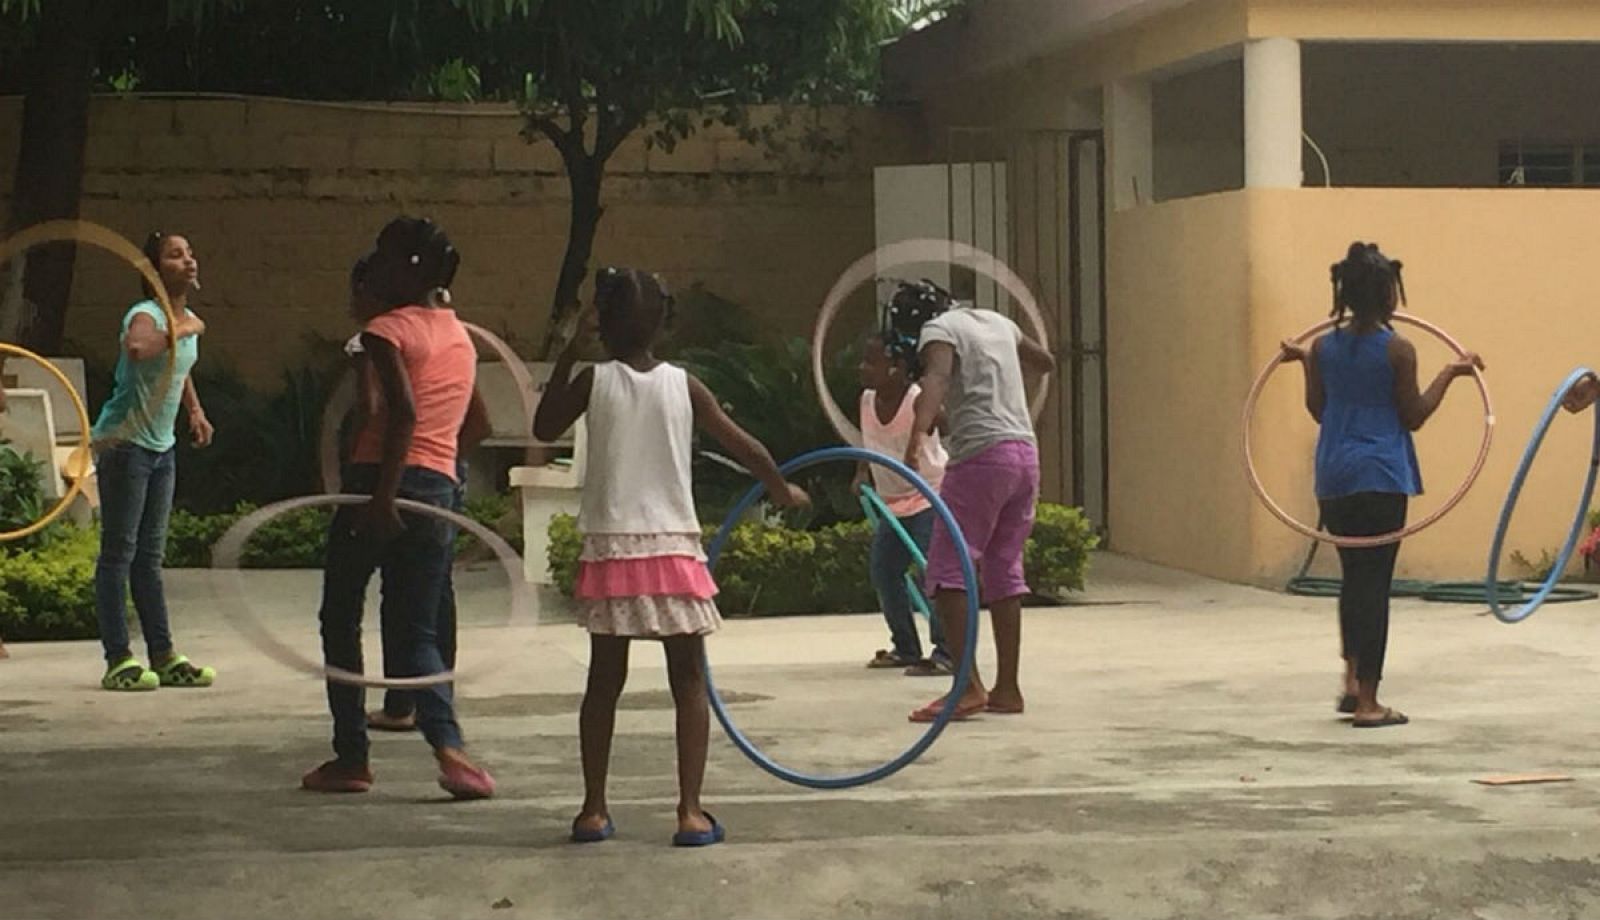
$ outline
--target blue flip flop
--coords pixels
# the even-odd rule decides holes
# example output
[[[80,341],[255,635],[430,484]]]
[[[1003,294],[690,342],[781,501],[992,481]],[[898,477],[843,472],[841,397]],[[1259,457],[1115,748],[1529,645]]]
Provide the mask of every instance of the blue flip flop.
[[[598,830],[579,830],[575,825],[571,833],[571,841],[575,843],[598,843],[609,839],[615,834],[615,826],[608,816],[605,825]]]
[[[726,837],[725,828],[707,811],[704,816],[711,822],[711,829],[707,831],[680,831],[674,834],[671,845],[678,847],[703,847],[722,843]]]

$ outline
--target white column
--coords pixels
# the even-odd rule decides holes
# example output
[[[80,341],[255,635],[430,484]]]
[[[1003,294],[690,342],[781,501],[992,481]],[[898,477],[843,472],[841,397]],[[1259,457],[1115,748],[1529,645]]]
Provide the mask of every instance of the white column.
[[[1298,40],[1282,38],[1271,38],[1246,43],[1244,56],[1245,186],[1249,188],[1297,188],[1303,185],[1302,133],[1303,129],[1301,49]]]
[[[1154,133],[1151,84],[1147,80],[1133,79],[1111,83],[1106,87],[1104,101],[1104,117],[1111,188],[1111,205],[1114,210],[1122,210],[1154,202]]]

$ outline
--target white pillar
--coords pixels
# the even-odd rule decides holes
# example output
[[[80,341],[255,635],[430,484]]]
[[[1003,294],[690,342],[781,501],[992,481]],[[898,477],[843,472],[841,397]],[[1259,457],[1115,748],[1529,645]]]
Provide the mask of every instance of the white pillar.
[[[1146,80],[1134,79],[1111,83],[1106,88],[1104,102],[1104,123],[1106,131],[1111,189],[1111,205],[1114,210],[1122,210],[1154,202],[1154,133],[1151,84]]]
[[[1301,49],[1298,40],[1282,38],[1271,38],[1246,43],[1244,56],[1245,186],[1249,188],[1297,188],[1303,185],[1302,133],[1303,129]]]

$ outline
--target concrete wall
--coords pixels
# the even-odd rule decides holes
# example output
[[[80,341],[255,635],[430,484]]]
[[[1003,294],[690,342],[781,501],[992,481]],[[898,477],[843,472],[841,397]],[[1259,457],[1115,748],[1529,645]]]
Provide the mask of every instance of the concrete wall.
[[[1245,168],[1243,102],[1243,62],[1236,57],[1154,83],[1152,95],[1154,134],[1154,181],[1157,201],[1242,188]]]
[[[349,266],[385,221],[401,211],[433,216],[450,231],[465,259],[454,293],[464,317],[501,332],[528,351],[540,340],[566,237],[569,195],[558,157],[548,144],[528,145],[517,135],[522,121],[513,109],[496,106],[332,106],[253,99],[182,100],[100,98],[92,110],[83,214],[137,240],[154,228],[189,234],[201,260],[204,287],[197,306],[209,322],[204,361],[224,357],[255,381],[273,380],[296,361],[302,332],[342,338],[350,329],[344,315]],[[680,289],[698,281],[722,297],[750,308],[778,334],[803,334],[838,272],[874,246],[872,166],[919,159],[922,145],[914,112],[854,110],[828,112],[814,128],[849,145],[846,155],[824,161],[797,151],[775,158],[721,129],[703,131],[668,154],[631,141],[613,158],[605,192],[607,211],[595,248],[595,262],[636,265],[661,271]],[[132,272],[102,254],[81,255],[68,336],[101,359],[113,351],[117,319],[138,291]],[[6,98],[0,108],[0,188],[11,188],[20,103]]]

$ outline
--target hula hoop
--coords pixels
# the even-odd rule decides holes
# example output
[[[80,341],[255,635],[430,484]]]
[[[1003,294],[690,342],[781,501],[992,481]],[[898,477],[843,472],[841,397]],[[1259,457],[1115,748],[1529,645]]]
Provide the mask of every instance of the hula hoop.
[[[354,404],[357,392],[354,371],[348,369],[327,399],[322,417],[319,453],[323,492],[330,494],[340,490],[340,471],[339,429],[345,415]],[[525,365],[507,343],[481,326],[463,321],[462,325],[468,333],[492,351],[507,367],[518,389],[529,426],[537,407],[537,389]],[[538,447],[530,444],[524,456],[531,460]]]
[[[1010,267],[993,255],[967,243],[932,239],[914,239],[886,245],[862,257],[848,267],[826,295],[813,330],[811,350],[813,380],[825,413],[837,433],[850,445],[860,445],[862,441],[860,430],[836,403],[828,387],[822,357],[827,335],[844,300],[868,279],[906,265],[934,262],[962,265],[970,268],[1006,290],[1015,300],[1045,349],[1050,349],[1048,328],[1034,296],[1023,281]],[[1038,423],[1049,396],[1051,375],[1045,374],[1030,408],[1033,420]]]
[[[0,343],[0,353],[8,353],[34,361],[56,378],[70,398],[80,425],[80,443],[70,454],[65,477],[68,481],[67,488],[60,499],[36,521],[24,527],[0,533],[0,543],[23,539],[44,529],[65,512],[80,492],[90,467],[88,442],[90,427],[86,406],[81,396],[65,374],[51,361],[27,349],[7,343]]]
[[[925,555],[884,501],[870,485],[862,484],[860,500],[865,516],[875,531],[881,526],[888,526],[907,551],[918,571],[925,574],[927,563]],[[904,577],[909,597],[915,610],[926,619],[931,620],[932,610],[916,578],[907,572]]]
[[[964,688],[974,668],[979,616],[978,587],[975,568],[966,550],[960,527],[944,502],[925,480],[899,461],[863,448],[826,448],[792,459],[780,468],[785,476],[816,465],[836,461],[864,462],[884,466],[911,483],[929,502],[952,536],[960,554],[968,607],[965,653],[958,665],[950,693],[934,721],[917,741],[895,758],[872,769],[852,774],[827,776],[802,773],[777,763],[744,735],[735,724],[717,690],[708,658],[704,666],[710,705],[733,744],[757,766],[781,780],[813,789],[845,789],[881,780],[906,767],[935,742],[953,716],[959,700],[955,688]],[[765,492],[758,483],[736,503],[707,549],[708,564],[713,570],[732,532],[745,513]]]
[[[1515,624],[1528,618],[1551,596],[1570,562],[1579,540],[1600,471],[1600,412],[1590,409],[1595,421],[1589,468],[1572,527],[1549,575],[1535,593],[1515,611],[1506,611],[1496,590],[1487,591],[1490,608],[1498,620],[1508,624]],[[1511,518],[1517,501],[1533,462],[1568,392],[1581,381],[1594,374],[1589,368],[1579,368],[1568,375],[1550,401],[1535,428],[1514,476],[1499,519],[1490,553],[1486,584],[1491,588],[1496,585],[1500,558]]]
[[[212,553],[212,575],[222,593],[225,589],[237,596],[237,603],[221,605],[230,614],[225,618],[268,657],[292,669],[324,679],[367,688],[396,689],[416,689],[462,680],[459,672],[445,671],[430,675],[397,678],[371,677],[314,661],[276,638],[259,618],[241,581],[240,560],[249,538],[268,520],[292,510],[325,505],[353,505],[366,503],[372,496],[336,494],[293,498],[262,507],[234,523],[216,543]],[[397,509],[443,520],[465,530],[489,546],[506,572],[511,592],[511,622],[534,621],[522,575],[522,559],[495,532],[453,511],[406,499],[396,499]]]
[[[1344,548],[1368,548],[1396,543],[1425,529],[1435,523],[1462,501],[1482,471],[1490,451],[1495,423],[1492,401],[1483,374],[1474,368],[1473,374],[1485,411],[1485,428],[1478,454],[1472,468],[1460,486],[1439,508],[1415,523],[1392,533],[1366,537],[1338,537],[1307,525],[1294,518],[1267,494],[1257,472],[1252,447],[1253,417],[1260,396],[1268,380],[1276,369],[1285,363],[1280,351],[1262,370],[1249,391],[1242,414],[1242,440],[1247,479],[1252,490],[1274,517],[1304,536]],[[1439,338],[1460,358],[1468,354],[1458,342],[1434,324],[1409,314],[1395,313],[1392,319],[1418,328]],[[1336,321],[1329,319],[1315,325],[1295,337],[1292,342],[1303,343],[1334,327]]]
[[[178,318],[159,274],[140,249],[124,237],[100,224],[84,220],[51,220],[28,227],[0,243],[0,264],[4,264],[32,247],[46,243],[71,242],[96,246],[125,261],[145,279],[166,319],[168,344],[166,366],[152,391],[160,396],[151,400],[153,404],[162,404],[175,380],[178,338],[176,330]],[[133,423],[133,413],[118,429],[97,439],[104,442],[122,440],[121,436]],[[85,441],[90,438],[90,427],[83,428]],[[140,412],[148,414],[146,406],[139,406]]]

